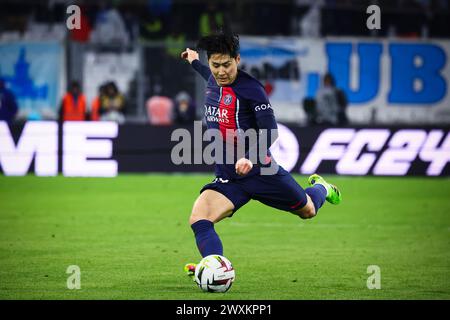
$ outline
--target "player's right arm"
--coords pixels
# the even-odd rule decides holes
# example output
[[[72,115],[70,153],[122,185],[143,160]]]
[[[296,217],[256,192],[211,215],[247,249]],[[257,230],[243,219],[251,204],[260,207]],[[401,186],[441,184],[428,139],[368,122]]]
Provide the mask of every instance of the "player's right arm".
[[[196,71],[207,81],[208,81],[210,76],[211,76],[211,72],[209,68],[201,63],[199,59],[199,54],[194,50],[187,48],[186,51],[182,52],[181,54],[181,58],[184,59],[189,62]]]

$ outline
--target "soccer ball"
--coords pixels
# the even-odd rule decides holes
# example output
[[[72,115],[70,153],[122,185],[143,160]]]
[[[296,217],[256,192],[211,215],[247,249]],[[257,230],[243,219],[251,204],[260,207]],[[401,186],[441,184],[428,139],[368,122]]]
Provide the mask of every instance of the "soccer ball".
[[[232,284],[235,279],[235,271],[230,261],[226,258],[222,256],[218,255],[210,255],[203,258],[200,262],[196,267],[195,272],[195,281],[202,290],[206,292],[219,292],[223,293],[229,290]]]

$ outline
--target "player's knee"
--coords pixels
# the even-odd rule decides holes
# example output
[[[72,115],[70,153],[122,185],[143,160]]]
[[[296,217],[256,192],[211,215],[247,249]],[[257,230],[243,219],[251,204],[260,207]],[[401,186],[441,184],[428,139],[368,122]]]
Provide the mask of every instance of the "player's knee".
[[[314,209],[313,210],[309,210],[305,212],[302,212],[299,214],[300,218],[305,219],[310,219],[314,217],[315,217],[316,213]]]
[[[222,195],[214,191],[207,190],[201,194],[194,203],[191,215],[188,222],[192,225],[192,224],[200,220],[208,220],[214,223],[216,223],[229,216],[233,213],[234,206],[233,203]]]
[[[310,219],[312,218],[316,215],[316,211],[314,205],[306,205],[306,206],[296,212],[299,217],[303,219]]]
[[[207,219],[209,220],[210,216],[210,206],[209,202],[204,199],[200,198],[198,199],[197,199],[193,206],[191,214],[189,220],[189,224],[191,225],[196,222],[200,220]]]
[[[192,212],[189,218],[189,224],[191,225],[200,220],[207,219],[207,215],[200,214],[196,212]]]

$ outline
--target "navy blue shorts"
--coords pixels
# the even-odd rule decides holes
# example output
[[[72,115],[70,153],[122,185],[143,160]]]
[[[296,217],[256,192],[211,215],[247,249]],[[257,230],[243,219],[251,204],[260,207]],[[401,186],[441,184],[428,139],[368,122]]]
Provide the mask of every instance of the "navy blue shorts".
[[[227,197],[234,205],[233,213],[252,199],[256,200],[271,207],[290,212],[297,210],[305,206],[307,202],[307,197],[305,191],[285,169],[281,168],[276,175],[255,175],[247,178],[232,180],[225,180],[217,178],[212,182],[206,185],[201,189],[200,193],[208,189],[217,191]]]

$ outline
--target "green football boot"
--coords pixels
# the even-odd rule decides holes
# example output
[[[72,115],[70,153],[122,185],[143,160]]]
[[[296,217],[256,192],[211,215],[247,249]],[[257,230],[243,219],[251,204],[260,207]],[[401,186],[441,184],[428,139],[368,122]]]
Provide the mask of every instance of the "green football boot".
[[[184,266],[184,270],[189,277],[194,281],[195,281],[194,276],[195,276],[195,272],[196,264],[194,263],[189,263]]]
[[[338,204],[342,201],[342,197],[341,193],[338,188],[334,185],[327,182],[320,176],[316,174],[312,174],[308,179],[308,182],[310,186],[317,184],[324,186],[327,191],[327,194],[326,199],[329,203],[334,204]]]

